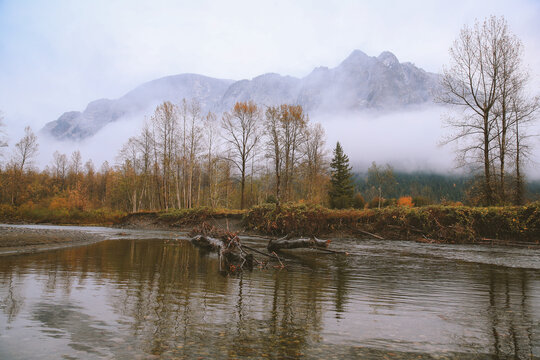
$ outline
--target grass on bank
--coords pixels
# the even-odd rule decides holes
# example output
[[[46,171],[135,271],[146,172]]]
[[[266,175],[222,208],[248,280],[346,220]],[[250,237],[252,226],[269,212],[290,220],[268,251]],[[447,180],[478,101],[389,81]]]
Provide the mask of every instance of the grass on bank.
[[[134,213],[128,213],[120,211],[114,211],[107,209],[85,210],[75,209],[43,207],[31,204],[26,204],[18,207],[2,204],[0,207],[0,222],[17,223],[16,222],[86,225],[106,225],[121,224],[128,218],[144,217],[149,216],[166,225],[173,225],[177,226],[186,225],[193,225],[215,218],[231,216],[236,216],[240,217],[246,212],[241,210],[223,209],[214,209],[207,207],[203,207],[188,209],[174,209],[166,211],[142,211]]]
[[[76,209],[65,209],[63,208],[53,209],[30,205],[23,205],[19,207],[15,207],[8,205],[0,204],[0,221],[10,223],[39,223],[79,225],[111,225],[119,223],[121,219],[126,213],[119,211],[115,211],[108,209],[82,210]]]

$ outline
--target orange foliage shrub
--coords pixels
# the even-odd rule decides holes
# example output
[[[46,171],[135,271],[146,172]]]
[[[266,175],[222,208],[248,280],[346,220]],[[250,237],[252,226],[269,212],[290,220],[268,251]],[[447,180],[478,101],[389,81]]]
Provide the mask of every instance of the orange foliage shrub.
[[[398,206],[414,207],[414,204],[411,196],[403,196],[398,199]]]
[[[68,209],[70,208],[67,199],[62,197],[54,197],[51,201],[48,208],[51,210]]]
[[[49,210],[78,210],[82,211],[84,210],[88,210],[89,206],[88,201],[86,197],[82,192],[77,189],[67,190],[62,196],[55,196],[50,202],[49,207],[48,205]]]

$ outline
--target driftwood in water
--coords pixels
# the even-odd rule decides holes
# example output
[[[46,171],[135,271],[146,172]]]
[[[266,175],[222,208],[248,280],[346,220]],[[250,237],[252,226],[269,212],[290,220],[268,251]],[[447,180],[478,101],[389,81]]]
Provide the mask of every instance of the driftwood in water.
[[[231,267],[231,265],[242,268],[244,266],[251,270],[253,268],[254,258],[252,254],[237,252],[232,250],[227,249],[223,251],[222,250],[221,255],[225,261],[225,264]]]
[[[309,238],[289,239],[285,238],[275,239],[270,240],[267,247],[268,251],[271,252],[278,251],[284,249],[309,248],[327,248],[331,240],[321,240],[314,237]]]
[[[280,266],[273,266],[283,268],[286,266],[275,252],[284,249],[308,248],[321,250],[325,252],[337,254],[348,254],[344,252],[327,249],[331,240],[321,240],[314,237],[293,239],[289,236],[278,239],[270,239],[267,247],[268,253],[241,243],[237,233],[233,233],[223,229],[218,229],[203,222],[201,226],[194,228],[190,234],[192,236],[191,241],[193,245],[210,252],[217,252],[220,259],[220,266],[225,265],[226,271],[235,271],[238,269],[247,268],[251,269],[255,263],[264,268],[267,266],[267,262],[257,260],[253,253],[262,255],[279,262]]]
[[[191,239],[191,243],[196,246],[204,249],[210,251],[220,252],[224,243],[221,240],[210,237],[209,237],[202,235],[196,235]]]
[[[226,243],[222,240],[203,235],[197,235],[191,238],[191,242],[193,245],[205,250],[212,252],[217,252],[222,260],[224,261],[227,268],[234,267],[246,267],[251,269],[253,266],[254,259],[253,255],[243,252],[238,242],[230,241]]]

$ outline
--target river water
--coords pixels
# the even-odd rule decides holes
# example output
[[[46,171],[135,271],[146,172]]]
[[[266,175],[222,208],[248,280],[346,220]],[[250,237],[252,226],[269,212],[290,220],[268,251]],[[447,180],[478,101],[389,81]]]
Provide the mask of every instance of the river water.
[[[87,246],[0,258],[0,359],[144,359],[153,358],[176,359],[218,358],[329,359],[432,359],[523,359],[540,358],[540,250],[485,246],[430,245],[401,241],[333,240],[332,249],[349,251],[349,256],[317,253],[311,250],[291,250],[284,258],[286,269],[267,268],[236,274],[222,275],[216,255],[202,254],[187,241],[185,235],[158,231],[124,231],[101,228],[84,230],[105,234],[110,240]],[[243,241],[247,244],[264,249],[264,240],[252,238]]]

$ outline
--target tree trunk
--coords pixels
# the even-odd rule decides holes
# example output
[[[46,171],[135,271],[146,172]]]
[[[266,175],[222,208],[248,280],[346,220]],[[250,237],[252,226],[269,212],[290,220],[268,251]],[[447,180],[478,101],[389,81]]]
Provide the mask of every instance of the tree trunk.
[[[489,138],[489,121],[488,116],[486,113],[484,116],[484,127],[483,131],[484,139],[484,147],[483,151],[484,163],[484,194],[487,205],[492,205],[493,203],[491,183],[490,169],[489,148],[490,139]]]
[[[519,123],[520,122],[516,121],[516,180],[515,197],[515,201],[516,205],[523,205],[524,191],[523,181],[521,173],[520,162],[521,161],[520,156],[521,149],[520,148],[519,127]]]
[[[242,210],[244,209],[245,201],[245,187],[246,159],[242,157],[241,181],[241,198],[240,209]]]
[[[310,248],[327,248],[330,242],[329,240],[326,241],[318,239],[314,237],[309,238],[289,239],[285,238],[275,239],[270,240],[267,246],[268,252],[278,251],[282,249]]]

